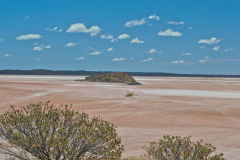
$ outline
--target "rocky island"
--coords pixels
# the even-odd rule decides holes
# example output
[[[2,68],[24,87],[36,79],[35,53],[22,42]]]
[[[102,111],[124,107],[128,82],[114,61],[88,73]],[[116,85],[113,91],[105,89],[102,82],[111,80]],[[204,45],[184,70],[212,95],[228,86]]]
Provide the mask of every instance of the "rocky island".
[[[84,78],[86,79],[81,81],[97,82],[103,82],[118,83],[122,83],[130,85],[141,85],[141,83],[135,81],[135,79],[131,76],[126,73],[122,72],[115,72],[111,73],[104,73],[98,74]],[[78,79],[77,81],[79,81]]]

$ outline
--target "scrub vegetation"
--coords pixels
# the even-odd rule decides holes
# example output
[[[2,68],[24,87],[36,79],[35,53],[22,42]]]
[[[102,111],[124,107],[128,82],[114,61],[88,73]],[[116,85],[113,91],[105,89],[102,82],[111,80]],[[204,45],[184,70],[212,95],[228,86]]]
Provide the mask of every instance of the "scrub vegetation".
[[[17,107],[11,106],[10,110],[0,116],[0,151],[6,155],[9,160],[76,160],[118,160],[122,159],[122,152],[124,151],[124,147],[121,143],[120,137],[118,137],[115,126],[99,117],[94,117],[90,118],[86,113],[82,113],[72,110],[70,105],[58,107],[48,102]],[[152,142],[149,146],[144,146],[145,154],[144,156],[126,158],[122,160],[223,160],[223,153],[215,154],[216,149],[213,145],[205,143],[201,140],[195,142],[191,140],[191,137],[165,136],[156,142]]]
[[[61,108],[54,106],[48,102],[46,103],[31,104],[29,105],[20,107],[19,109],[11,106],[11,110],[0,116],[0,133],[1,143],[0,148],[2,152],[11,157],[19,159],[30,160],[34,158],[42,160],[68,160],[91,159],[120,159],[122,153],[124,148],[121,144],[121,139],[117,136],[116,129],[114,125],[98,117],[89,118],[89,116],[85,113],[81,113],[71,110],[71,106],[66,105]]]

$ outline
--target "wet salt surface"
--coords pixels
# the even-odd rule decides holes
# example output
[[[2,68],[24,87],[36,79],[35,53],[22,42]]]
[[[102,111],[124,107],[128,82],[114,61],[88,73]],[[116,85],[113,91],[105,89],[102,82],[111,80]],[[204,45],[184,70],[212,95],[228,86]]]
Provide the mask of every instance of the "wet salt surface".
[[[22,79],[73,79],[71,80],[79,79],[83,79],[86,77],[84,76],[30,76],[26,75],[28,76],[22,75],[0,75],[0,78],[4,78],[15,79],[19,78]]]
[[[45,96],[49,94],[60,93],[65,91],[62,89],[50,89],[49,91],[41,92],[34,93],[29,95],[24,96],[14,97],[8,98],[11,100],[9,101],[15,102],[27,100],[30,100],[37,97],[41,97]]]
[[[154,81],[169,82],[206,82],[217,83],[215,82],[222,83],[239,83],[240,85],[240,79],[238,78],[233,78],[235,79],[230,78],[216,79],[199,79],[189,78],[185,79],[181,78],[178,79],[174,78],[176,79],[168,78],[143,78],[135,77],[135,80],[138,81]]]
[[[219,79],[209,78],[202,79],[196,78],[190,78],[192,77],[186,78],[181,77],[177,78],[166,78],[168,77],[162,78],[157,77],[155,78],[150,78],[140,77],[134,76],[135,80],[137,81],[144,82],[142,83],[149,81],[149,82],[153,81],[158,82],[202,82],[219,83],[229,83],[240,84],[240,78],[217,78]],[[52,80],[56,79],[69,80],[74,80],[78,79],[81,80],[85,78],[87,76],[46,76],[48,75],[44,76],[20,75],[0,75],[0,79],[4,78],[9,79],[37,79],[42,80],[40,79]]]
[[[178,89],[180,90],[172,89],[155,89],[147,90],[145,89],[140,91],[144,93],[145,94],[149,94],[163,96],[180,96],[197,97],[214,98],[240,98],[240,91],[210,91],[192,90],[186,90]]]
[[[95,82],[90,82],[91,84],[91,86],[100,87],[121,87],[116,84],[103,84],[105,83],[99,84],[94,83],[96,84],[93,83]],[[88,84],[84,83],[80,83],[76,84],[67,84],[63,86],[89,86],[89,82]]]
[[[131,88],[134,86],[126,86],[117,84],[91,83],[91,87],[106,87],[109,89],[128,90],[129,92],[133,92],[147,94],[151,95],[164,96],[181,96],[194,97],[213,98],[234,98],[240,99],[240,91],[230,91],[232,90],[226,91],[211,91],[195,90],[177,89],[153,89]],[[84,87],[89,86],[89,84],[83,83],[80,83],[76,84],[67,84],[64,86],[75,86]]]

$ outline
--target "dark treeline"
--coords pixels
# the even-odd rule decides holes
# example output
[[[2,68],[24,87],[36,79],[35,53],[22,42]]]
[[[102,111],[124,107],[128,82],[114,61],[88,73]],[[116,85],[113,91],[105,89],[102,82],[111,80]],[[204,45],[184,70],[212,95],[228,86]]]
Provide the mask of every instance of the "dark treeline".
[[[34,70],[0,70],[0,74],[3,75],[77,75],[93,75],[101,73],[109,73],[109,71],[88,71],[80,70],[76,71],[66,70],[51,70],[38,69]],[[149,76],[168,77],[215,77],[236,78],[240,78],[240,75],[222,75],[204,74],[176,74],[172,73],[154,72],[124,72],[127,73],[133,76]]]

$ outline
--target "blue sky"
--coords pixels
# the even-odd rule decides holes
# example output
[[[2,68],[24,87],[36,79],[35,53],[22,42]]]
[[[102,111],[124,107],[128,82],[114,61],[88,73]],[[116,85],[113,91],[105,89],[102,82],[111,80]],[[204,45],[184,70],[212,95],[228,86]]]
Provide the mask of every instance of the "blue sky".
[[[162,72],[183,73],[222,74],[240,74],[240,48],[239,44],[240,40],[240,0],[234,0],[125,0],[89,0],[85,1],[81,0],[43,0],[39,1],[25,0],[0,0],[0,69],[40,69],[69,70],[124,71]]]

